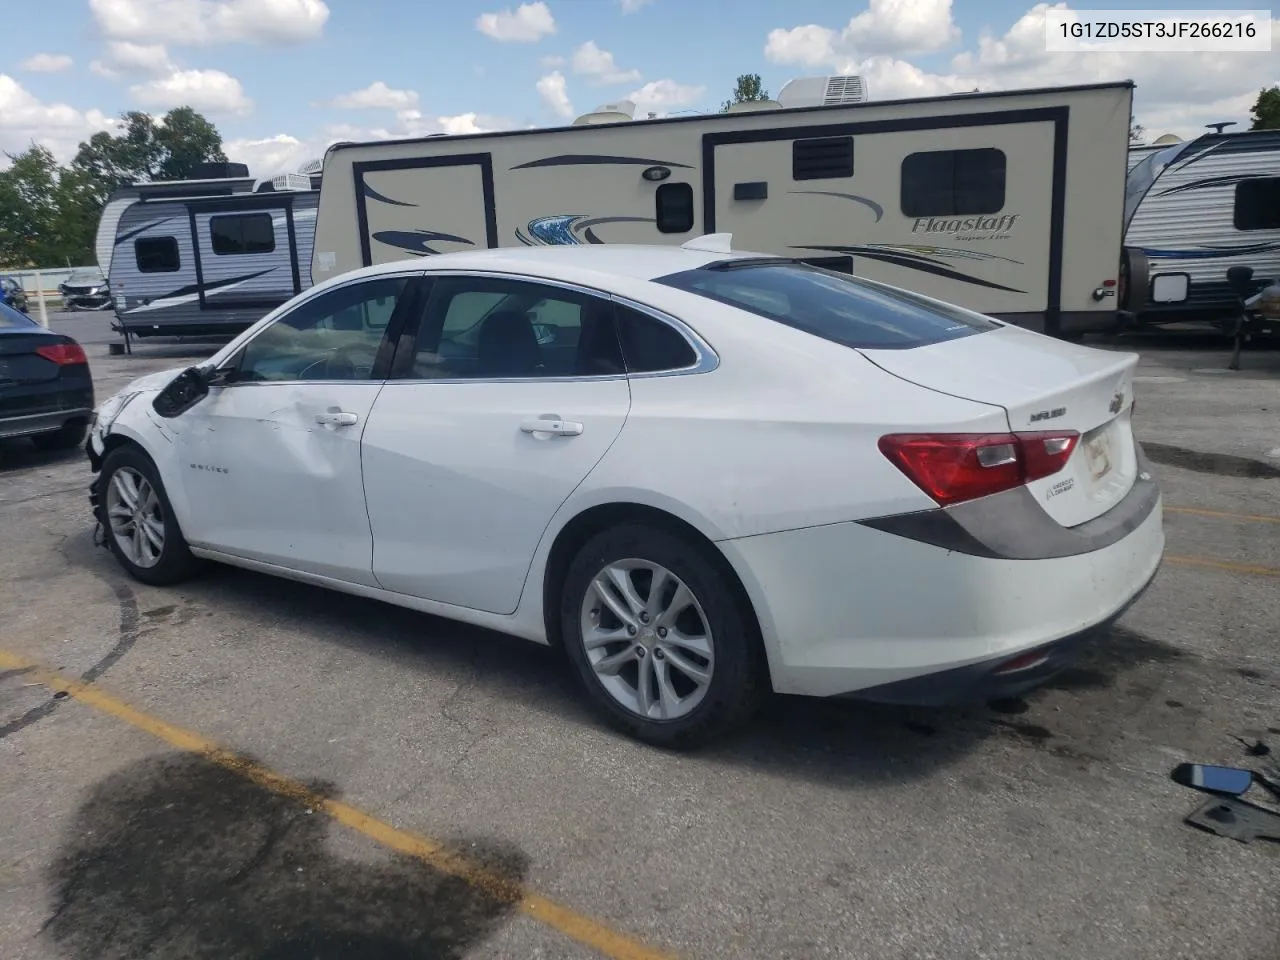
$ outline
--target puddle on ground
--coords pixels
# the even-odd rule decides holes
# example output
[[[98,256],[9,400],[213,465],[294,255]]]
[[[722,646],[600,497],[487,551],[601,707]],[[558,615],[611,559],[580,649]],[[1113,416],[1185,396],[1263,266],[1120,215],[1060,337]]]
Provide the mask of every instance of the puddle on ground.
[[[1269,479],[1280,478],[1280,467],[1255,459],[1225,454],[1207,453],[1177,446],[1143,441],[1142,448],[1149,459],[1156,463],[1208,474],[1255,479]]]
[[[302,802],[278,795],[199,757],[183,754],[147,759],[103,780],[85,798],[51,869],[50,917],[42,931],[71,960],[218,958],[222,960],[451,960],[469,954],[515,910],[514,893],[482,892],[415,859],[399,855],[367,862],[345,859],[330,852],[326,831],[342,829],[320,813],[308,813]],[[527,870],[527,858],[515,846],[478,836],[461,840],[450,846],[518,884]]]

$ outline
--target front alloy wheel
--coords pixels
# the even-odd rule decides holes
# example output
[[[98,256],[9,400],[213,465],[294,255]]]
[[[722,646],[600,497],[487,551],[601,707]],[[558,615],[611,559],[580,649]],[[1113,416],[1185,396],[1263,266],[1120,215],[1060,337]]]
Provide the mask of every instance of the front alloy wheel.
[[[165,525],[163,508],[156,492],[147,479],[138,470],[123,465],[112,475],[106,494],[107,515],[111,533],[118,547],[133,564],[143,569],[154,567],[163,555],[165,536]]]
[[[711,684],[714,668],[714,638],[703,609],[685,583],[661,564],[629,557],[606,565],[593,579],[581,607],[581,630],[586,654],[604,689],[623,707],[643,718],[671,720],[684,716],[701,704]]]

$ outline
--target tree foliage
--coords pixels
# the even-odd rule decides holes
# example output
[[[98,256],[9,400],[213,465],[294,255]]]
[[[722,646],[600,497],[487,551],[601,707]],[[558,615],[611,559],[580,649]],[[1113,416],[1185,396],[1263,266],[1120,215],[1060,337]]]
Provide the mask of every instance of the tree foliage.
[[[11,167],[0,172],[0,267],[19,268],[88,264],[94,262],[94,240],[103,205],[112,192],[127,183],[189,178],[201,162],[226,160],[220,135],[212,123],[190,107],[178,107],[158,119],[137,111],[124,113],[118,133],[98,132],[82,144],[69,166],[61,167],[46,146],[34,144],[22,153],[8,155]]]
[[[769,100],[769,94],[763,87],[761,77],[757,74],[744,74],[737,78],[731,100],[724,101],[720,112],[727,112],[734,104],[744,102]]]
[[[1280,86],[1273,86],[1261,91],[1251,111],[1252,124],[1250,130],[1261,130],[1280,129]]]

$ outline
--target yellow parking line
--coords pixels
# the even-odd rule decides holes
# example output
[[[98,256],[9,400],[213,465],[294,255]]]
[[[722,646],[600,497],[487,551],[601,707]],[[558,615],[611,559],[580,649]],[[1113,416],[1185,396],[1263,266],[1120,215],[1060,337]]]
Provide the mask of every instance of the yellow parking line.
[[[1164,560],[1171,563],[1192,566],[1196,566],[1233,572],[1276,577],[1280,577],[1280,568],[1257,565],[1215,560],[1197,557],[1170,555],[1166,555]]]
[[[1165,512],[1224,519],[1228,519],[1252,522],[1280,524],[1280,517],[1261,515],[1251,515],[1197,508],[1165,506]]]
[[[253,782],[266,789],[326,813],[336,821],[393,850],[414,857],[436,869],[456,877],[498,900],[517,904],[523,913],[613,960],[669,960],[671,955],[650,947],[602,923],[529,890],[514,881],[447,849],[439,842],[390,825],[350,805],[319,794],[303,784],[222,747],[200,735],[143,712],[93,686],[66,677],[17,655],[0,650],[0,670],[26,669],[28,682],[38,682],[53,690],[67,693],[82,703],[148,733],[177,748],[198,755]]]

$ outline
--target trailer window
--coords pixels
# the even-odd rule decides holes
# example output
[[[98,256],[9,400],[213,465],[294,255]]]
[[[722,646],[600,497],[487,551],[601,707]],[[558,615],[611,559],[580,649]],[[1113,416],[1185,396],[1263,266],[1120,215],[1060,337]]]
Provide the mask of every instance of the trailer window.
[[[692,186],[686,183],[673,183],[660,185],[656,191],[656,224],[660,233],[684,233],[690,231],[694,224],[694,196]]]
[[[851,177],[854,171],[853,148],[853,137],[846,136],[797,140],[792,144],[793,180],[833,179]]]
[[[737,265],[732,261],[662,277],[655,281],[732,306],[836,343],[855,348],[902,349],[950,340],[998,328],[1000,324],[979,314],[956,307],[929,301],[912,292],[781,259],[772,262],[755,260]]]
[[[166,272],[177,272],[180,268],[180,257],[176,238],[169,236],[161,237],[146,237],[135,240],[135,257],[137,269],[143,273]]]
[[[1280,229],[1280,177],[1257,177],[1239,182],[1235,189],[1233,219],[1235,229],[1243,231]]]
[[[227,215],[211,217],[209,223],[210,236],[213,252],[218,255],[238,255],[268,253],[275,251],[275,234],[271,215],[266,213]]]
[[[902,161],[900,202],[903,215],[910,217],[921,217],[992,214],[1001,211],[1005,202],[1006,176],[1006,157],[1003,151],[993,148],[920,152],[909,155]]]

